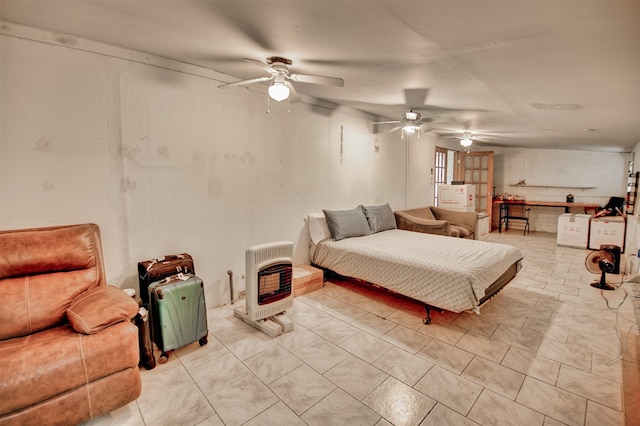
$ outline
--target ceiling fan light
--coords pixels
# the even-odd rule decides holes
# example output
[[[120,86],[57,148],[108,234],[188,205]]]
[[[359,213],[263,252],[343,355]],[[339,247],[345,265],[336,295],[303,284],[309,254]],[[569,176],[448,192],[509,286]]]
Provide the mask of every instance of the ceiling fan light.
[[[419,126],[413,125],[407,125],[403,127],[402,130],[407,133],[413,133],[419,129]]]
[[[419,114],[415,112],[411,111],[406,113],[405,112],[405,116],[407,120],[416,120],[419,118]]]
[[[464,137],[464,138],[460,140],[460,144],[464,147],[469,147],[471,144],[472,146],[472,140],[467,136]]]
[[[269,96],[274,100],[279,102],[283,101],[288,98],[290,94],[290,90],[284,83],[280,82],[274,81],[272,85],[268,89]]]

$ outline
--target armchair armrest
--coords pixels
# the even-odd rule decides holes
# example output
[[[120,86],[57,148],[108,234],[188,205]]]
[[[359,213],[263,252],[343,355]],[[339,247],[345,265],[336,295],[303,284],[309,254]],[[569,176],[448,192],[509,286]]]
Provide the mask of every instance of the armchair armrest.
[[[73,329],[77,332],[87,334],[94,334],[112,325],[122,321],[129,320],[135,316],[138,311],[138,304],[121,289],[108,285],[100,285],[89,290],[77,296],[66,311],[67,317]]]
[[[478,216],[476,212],[462,212],[449,210],[435,207],[431,207],[432,212],[437,219],[441,220],[445,220],[453,224],[466,226],[472,229],[475,229],[477,224]]]
[[[401,212],[394,212],[398,229],[447,236],[451,236],[451,230],[449,222],[445,220],[430,219],[426,219],[414,216],[412,216],[400,211]]]

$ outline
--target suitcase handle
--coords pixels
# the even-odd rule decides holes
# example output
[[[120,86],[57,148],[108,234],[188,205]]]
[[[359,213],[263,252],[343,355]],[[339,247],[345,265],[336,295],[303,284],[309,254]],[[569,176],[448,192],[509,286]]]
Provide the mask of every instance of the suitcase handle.
[[[162,257],[164,258],[153,258],[150,263],[146,269],[146,272],[150,272],[149,271],[155,264],[160,262],[178,259],[183,259],[186,257],[185,256],[181,254],[182,255],[166,255]]]
[[[145,279],[152,267],[157,263],[178,259],[185,259],[185,257],[182,253],[177,255],[165,255],[162,259],[160,258],[153,258],[150,262],[146,269],[146,274],[141,278]],[[176,270],[181,273],[181,268],[180,268]],[[184,272],[189,272],[187,267]]]
[[[161,280],[160,283],[163,284],[168,283],[174,280],[179,280],[186,281],[192,276],[189,274],[184,274],[181,272],[175,275],[169,276],[168,276]]]
[[[185,257],[185,256],[181,254],[179,255],[165,255],[163,259],[154,259],[159,262],[165,260],[163,261],[179,259],[184,259]]]

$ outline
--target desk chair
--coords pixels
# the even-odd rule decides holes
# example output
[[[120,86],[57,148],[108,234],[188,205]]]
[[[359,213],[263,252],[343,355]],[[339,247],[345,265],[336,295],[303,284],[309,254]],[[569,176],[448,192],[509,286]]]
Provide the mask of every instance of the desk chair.
[[[524,203],[511,203],[509,204],[503,204],[500,208],[504,207],[505,213],[500,222],[499,227],[499,231],[501,231],[502,223],[506,224],[505,225],[505,231],[507,231],[509,226],[509,222],[515,220],[519,220],[525,222],[523,233],[525,235],[530,232],[529,215],[531,208],[526,206]]]

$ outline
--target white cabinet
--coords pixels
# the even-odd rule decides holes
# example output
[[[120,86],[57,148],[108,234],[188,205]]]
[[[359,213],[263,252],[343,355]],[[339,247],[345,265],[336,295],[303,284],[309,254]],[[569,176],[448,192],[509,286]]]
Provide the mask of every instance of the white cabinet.
[[[625,234],[625,218],[621,216],[604,216],[596,218],[592,218],[590,225],[589,248],[592,249],[600,249],[600,245],[615,245],[620,247],[621,251],[624,251]]]
[[[585,214],[573,214],[568,213],[558,216],[557,245],[571,247],[586,249],[589,238],[589,226],[591,215]]]
[[[488,238],[490,230],[490,224],[489,215],[486,213],[478,213],[478,219],[476,224],[475,237],[476,240],[488,241]]]

